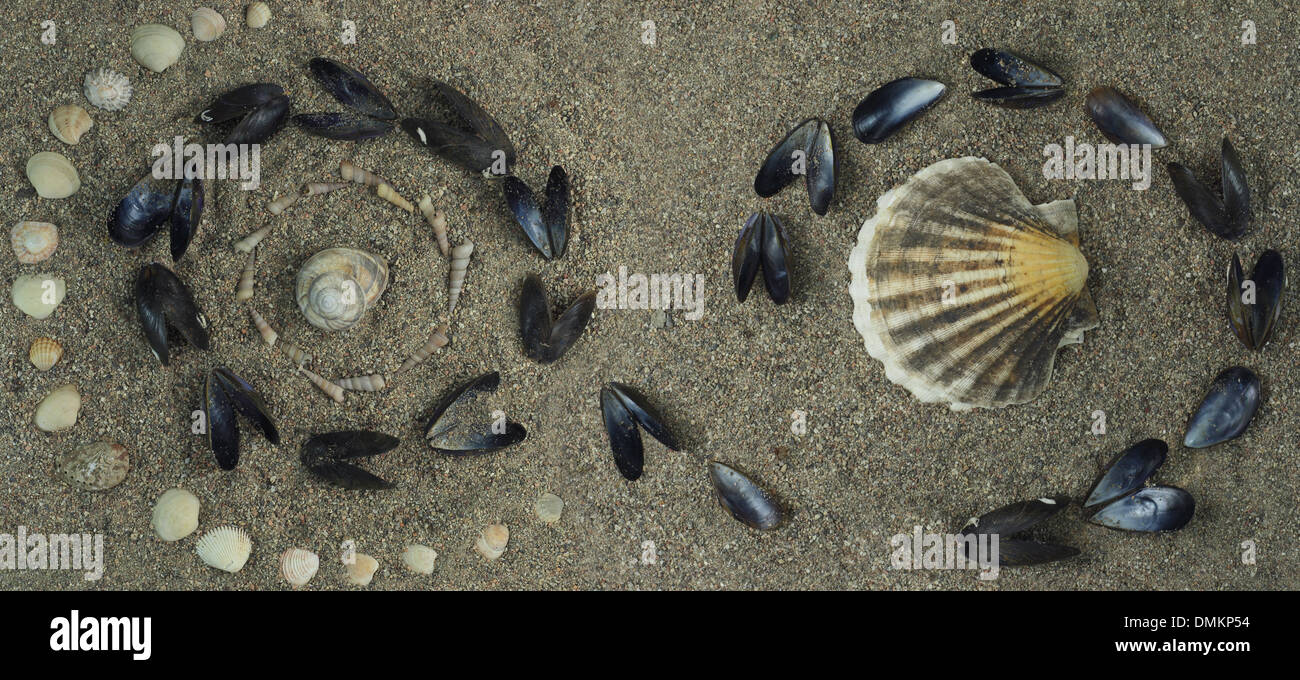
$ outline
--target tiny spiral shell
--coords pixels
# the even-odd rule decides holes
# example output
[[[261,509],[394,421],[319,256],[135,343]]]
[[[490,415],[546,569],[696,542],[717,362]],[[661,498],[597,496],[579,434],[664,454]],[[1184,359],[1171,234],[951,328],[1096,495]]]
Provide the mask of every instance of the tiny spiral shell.
[[[289,193],[272,200],[267,206],[268,210],[275,215],[280,215],[289,207],[293,205],[298,199],[299,195],[295,193]]]
[[[433,230],[437,240],[440,251],[445,258],[449,253],[449,244],[447,236],[447,226],[445,217],[441,211],[435,210],[429,195],[425,194],[420,200],[418,207]]]
[[[344,390],[336,384],[300,366],[297,369],[306,376],[312,383],[338,403],[344,403]]]
[[[350,185],[346,182],[311,182],[303,184],[300,192],[300,196],[304,197],[326,193],[341,189]]]
[[[319,567],[319,556],[308,550],[297,548],[291,548],[284,551],[280,558],[280,573],[287,582],[296,587],[302,586],[309,582],[317,572]]]
[[[348,161],[345,160],[340,162],[340,172],[341,176],[344,180],[371,186],[377,186],[382,184],[386,184],[386,180]]]
[[[236,243],[234,247],[236,251],[247,253],[252,251],[270,232],[274,226],[274,222],[265,226],[253,232]]]
[[[63,349],[60,343],[53,338],[41,337],[33,341],[29,350],[29,360],[39,371],[48,371],[59,361],[63,353]]]
[[[360,391],[378,391],[386,388],[386,381],[382,374],[366,375],[346,378],[336,381],[337,385],[345,390]]]
[[[287,340],[282,340],[276,345],[280,351],[293,361],[297,367],[301,367],[312,360],[312,356],[300,348],[295,344]]]
[[[451,250],[451,257],[449,281],[449,314],[454,311],[463,288],[464,281],[470,258],[474,248],[474,244],[467,240]]]
[[[269,324],[258,311],[250,306],[249,309],[250,315],[255,326],[261,335],[266,344],[270,346],[274,346],[278,338],[278,334]]]
[[[256,251],[255,249],[250,252],[246,263],[241,275],[236,294],[236,301],[242,302],[252,298],[253,294],[254,278],[256,270]]]
[[[386,288],[388,281],[388,266],[379,256],[358,250],[345,248],[331,248],[313,255],[301,268],[296,279],[295,298],[303,314],[314,326],[329,331],[345,329],[357,323],[368,309],[375,304]]]
[[[448,330],[448,324],[443,323],[432,332],[427,342],[404,361],[402,365],[395,371],[394,375],[400,374],[422,362],[435,352],[448,344],[449,340],[446,334]]]
[[[76,145],[84,133],[93,126],[93,120],[85,109],[77,105],[70,104],[58,107],[51,112],[48,121],[49,128],[52,134],[61,141],[70,145]]]
[[[409,213],[415,213],[415,206],[402,196],[388,183],[382,183],[376,187],[376,194],[387,201]]]

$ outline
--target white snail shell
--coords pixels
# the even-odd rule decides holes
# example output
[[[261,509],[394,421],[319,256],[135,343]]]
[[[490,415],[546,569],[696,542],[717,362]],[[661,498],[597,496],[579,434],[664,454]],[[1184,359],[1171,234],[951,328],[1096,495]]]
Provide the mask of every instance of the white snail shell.
[[[330,331],[346,329],[359,321],[367,309],[374,305],[386,288],[388,281],[388,268],[383,259],[363,251],[344,248],[334,248],[322,251],[313,256],[302,266],[297,277],[295,298],[304,316],[316,327]]]

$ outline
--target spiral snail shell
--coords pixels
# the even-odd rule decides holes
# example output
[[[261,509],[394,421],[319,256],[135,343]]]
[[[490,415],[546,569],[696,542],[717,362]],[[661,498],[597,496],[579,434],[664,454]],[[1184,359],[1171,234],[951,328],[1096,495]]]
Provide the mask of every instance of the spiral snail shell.
[[[388,266],[380,257],[363,251],[345,248],[332,248],[320,252],[313,256],[302,266],[297,277],[295,297],[302,312],[309,322],[319,328],[329,331],[346,329],[359,321],[367,309],[374,305],[386,288],[388,281]]]

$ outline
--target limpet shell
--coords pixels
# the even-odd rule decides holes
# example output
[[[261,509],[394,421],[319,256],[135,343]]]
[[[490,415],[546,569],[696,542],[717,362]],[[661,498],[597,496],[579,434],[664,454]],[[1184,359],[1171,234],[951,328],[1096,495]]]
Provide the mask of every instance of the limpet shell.
[[[222,15],[214,9],[206,7],[202,7],[195,10],[191,16],[191,26],[194,37],[199,41],[206,42],[216,40],[225,32],[227,25],[226,21]]]
[[[301,587],[310,581],[319,570],[319,556],[315,553],[308,550],[297,548],[289,548],[282,553],[280,559],[280,572],[283,578],[290,584],[296,587]]]
[[[11,299],[15,306],[28,315],[36,319],[44,319],[49,317],[63,300],[66,294],[66,286],[63,279],[50,274],[38,274],[36,275],[23,275],[16,278],[11,290]]]
[[[247,7],[246,14],[246,25],[251,28],[262,28],[269,22],[272,14],[268,5],[263,2],[254,2]]]
[[[364,586],[369,585],[380,564],[373,557],[359,553],[355,553],[355,559],[350,563],[345,565],[347,582],[353,585]]]
[[[251,555],[252,545],[251,539],[243,529],[231,526],[224,526],[205,532],[196,542],[196,552],[202,561],[211,567],[232,573],[240,571]]]
[[[182,539],[195,531],[198,525],[200,503],[197,497],[186,489],[174,488],[166,491],[156,500],[151,523],[156,534],[164,541],[172,542]]]
[[[101,66],[86,73],[83,84],[83,93],[89,102],[96,107],[109,111],[117,111],[123,109],[130,101],[133,89],[128,79],[123,74]]]
[[[70,428],[76,423],[81,405],[81,398],[78,388],[74,385],[68,384],[51,391],[40,403],[37,407],[34,418],[35,425],[44,432],[56,432]]]
[[[40,196],[47,199],[61,199],[70,196],[78,191],[80,184],[78,173],[70,161],[62,155],[54,152],[41,152],[34,155],[28,160],[25,170],[30,182]]]
[[[561,517],[563,506],[563,500],[555,494],[549,493],[544,493],[536,499],[535,510],[538,516],[543,522],[550,523],[557,522]]]
[[[407,569],[415,573],[427,575],[432,573],[437,556],[437,552],[430,547],[418,544],[407,545],[402,555],[402,562]]]
[[[145,24],[135,28],[131,34],[131,55],[138,63],[156,73],[160,73],[177,62],[184,47],[184,39],[174,28],[160,24]]]
[[[56,471],[60,478],[72,486],[86,490],[99,491],[110,489],[123,481],[129,469],[129,455],[127,449],[119,444],[101,441],[77,448],[61,457],[56,467]]]
[[[47,371],[59,361],[63,353],[63,348],[57,340],[47,337],[39,337],[32,342],[29,351],[29,360],[39,371]]]
[[[58,245],[58,229],[53,223],[30,221],[19,221],[11,231],[11,242],[15,255],[20,262],[26,264],[38,263],[52,256]]]
[[[71,145],[76,145],[80,139],[93,125],[93,121],[87,111],[79,105],[70,104],[55,108],[51,113],[48,120],[49,129],[54,136],[64,143]]]
[[[509,529],[503,524],[493,524],[484,528],[474,547],[478,553],[489,561],[497,560],[505,551],[509,538]]]

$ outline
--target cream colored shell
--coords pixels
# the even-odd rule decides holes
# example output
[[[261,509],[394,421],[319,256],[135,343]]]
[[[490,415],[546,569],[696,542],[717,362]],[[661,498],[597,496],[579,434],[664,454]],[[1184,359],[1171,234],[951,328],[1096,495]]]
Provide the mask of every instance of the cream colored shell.
[[[319,569],[319,556],[315,553],[308,550],[297,548],[289,548],[282,553],[280,559],[280,572],[283,578],[290,584],[296,587],[304,586],[312,579]]]
[[[11,289],[11,299],[15,306],[28,315],[36,319],[44,319],[50,317],[66,295],[66,284],[62,278],[49,274],[37,274],[35,275],[22,275],[16,278]]]
[[[47,432],[58,432],[72,427],[76,423],[82,402],[81,396],[78,389],[75,385],[68,384],[51,391],[38,405],[34,415],[34,422],[38,429]]]
[[[297,276],[295,298],[304,316],[316,327],[331,331],[345,329],[359,322],[367,310],[376,303],[388,285],[388,266],[380,257],[363,251],[345,248],[334,248],[319,252],[304,263]]]
[[[369,555],[356,553],[353,560],[345,564],[346,580],[350,585],[366,586],[370,583],[379,566],[378,561]]]
[[[224,526],[205,532],[196,543],[196,552],[202,561],[211,567],[232,573],[240,571],[244,566],[251,555],[252,547],[252,540],[243,529],[231,526]]]
[[[48,371],[59,361],[63,353],[63,348],[57,340],[47,337],[39,337],[34,340],[29,349],[29,360],[39,371]]]
[[[180,33],[168,26],[160,24],[145,24],[135,28],[131,34],[131,55],[138,63],[156,73],[160,73],[177,62],[184,47],[184,40]]]
[[[53,224],[44,222],[28,221],[22,221],[17,223],[11,231],[11,242],[15,255],[20,262],[26,264],[37,263],[49,258],[54,252],[58,244],[58,228]]]
[[[402,555],[402,561],[405,567],[414,573],[425,575],[431,574],[438,555],[432,548],[419,544],[407,545]]]
[[[117,111],[123,109],[130,101],[133,89],[128,79],[122,74],[107,68],[101,67],[92,70],[86,73],[83,84],[83,92],[89,102],[96,107],[109,111]]]
[[[246,25],[251,28],[259,29],[267,25],[271,18],[272,13],[268,5],[264,2],[254,2],[247,7],[246,14]]]
[[[191,25],[192,33],[196,39],[202,42],[214,41],[223,35],[227,27],[227,22],[221,14],[212,8],[202,7],[195,10],[191,16]]]
[[[879,199],[876,214],[865,222],[849,259],[854,324],[865,341],[868,353],[884,365],[886,377],[925,402],[947,402],[954,410],[1024,403],[1038,396],[1049,383],[1058,347],[1082,341],[1083,332],[1098,325],[1097,313],[1085,285],[1089,267],[1078,247],[1077,213],[1071,200],[1032,206],[1002,169],[982,158],[965,157],[932,164]]]
[[[71,145],[76,145],[80,139],[93,125],[93,121],[87,111],[79,105],[70,104],[55,108],[51,113],[48,120],[49,129],[54,136],[64,143]]]
[[[498,559],[506,550],[509,538],[509,529],[503,524],[493,524],[484,528],[476,542],[475,547],[476,551],[489,562]]]
[[[172,542],[182,539],[195,531],[198,525],[200,503],[197,497],[186,489],[172,488],[161,494],[155,503],[151,524],[158,537],[165,541]]]
[[[40,196],[47,199],[62,199],[76,193],[80,186],[79,175],[70,160],[60,154],[52,152],[41,152],[32,156],[28,161],[25,168],[27,177]]]

